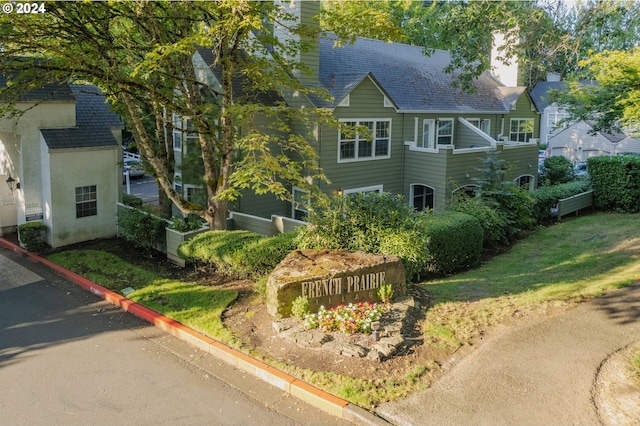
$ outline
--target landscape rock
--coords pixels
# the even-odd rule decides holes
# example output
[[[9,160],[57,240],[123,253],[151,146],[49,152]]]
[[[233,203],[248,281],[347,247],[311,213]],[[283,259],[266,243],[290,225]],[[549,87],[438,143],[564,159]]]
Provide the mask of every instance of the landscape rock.
[[[326,309],[343,304],[356,303],[362,301],[380,302],[377,291],[384,284],[392,285],[395,298],[406,295],[406,275],[403,263],[398,257],[390,255],[380,255],[361,252],[350,252],[343,250],[296,250],[285,257],[269,276],[267,284],[267,309],[269,314],[277,318],[290,317],[293,302],[298,296],[308,297],[310,313],[316,313],[323,305]]]
[[[333,332],[326,332],[319,329],[305,329],[301,320],[294,318],[285,318],[273,321],[273,328],[278,332],[278,336],[294,343],[301,347],[325,350],[346,357],[357,357],[380,362],[386,359],[393,357],[406,342],[406,337],[402,330],[411,330],[414,319],[412,314],[419,310],[411,307],[411,303],[405,298],[401,303],[392,303],[380,320],[381,328],[379,341],[375,340],[372,335],[359,333],[355,334],[349,334],[337,331]],[[407,309],[398,306],[403,304]]]

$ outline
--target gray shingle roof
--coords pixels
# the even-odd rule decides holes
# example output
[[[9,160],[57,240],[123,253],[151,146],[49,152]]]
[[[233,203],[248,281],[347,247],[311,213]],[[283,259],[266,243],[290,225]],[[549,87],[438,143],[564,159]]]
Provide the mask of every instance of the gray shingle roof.
[[[111,131],[111,128],[124,126],[118,116],[111,111],[101,91],[96,86],[72,85],[70,87],[76,99],[76,127],[70,128],[40,129],[48,147],[54,149],[92,147],[119,145]]]
[[[432,112],[440,111],[505,113],[509,111],[513,103],[524,91],[524,87],[510,88],[506,91],[504,86],[493,78],[488,73],[484,73],[472,82],[475,92],[471,94],[451,85],[457,77],[456,73],[445,73],[445,69],[451,60],[449,52],[437,50],[427,57],[421,47],[361,38],[352,45],[346,45],[341,48],[333,46],[333,40],[323,38],[320,42],[320,84],[334,95],[336,105],[353,88],[358,76],[363,76],[370,73],[400,110]]]
[[[530,93],[531,98],[539,112],[542,112],[550,103],[546,99],[550,90],[559,90],[563,91],[567,88],[564,81],[547,82],[549,81],[541,81],[543,82],[538,82]],[[597,82],[590,80],[582,80],[579,84],[592,86],[597,84]]]
[[[50,83],[38,88],[31,89],[22,94],[17,98],[21,101],[73,101],[74,97],[70,90],[68,85],[63,83],[58,84],[54,83]],[[0,73],[0,87],[5,88],[9,80],[15,80],[16,73]]]
[[[532,90],[531,89],[530,95],[539,112],[541,112],[550,104],[545,100],[549,90],[565,90],[565,83],[562,81],[554,82],[550,82],[545,81],[541,82],[538,82]]]

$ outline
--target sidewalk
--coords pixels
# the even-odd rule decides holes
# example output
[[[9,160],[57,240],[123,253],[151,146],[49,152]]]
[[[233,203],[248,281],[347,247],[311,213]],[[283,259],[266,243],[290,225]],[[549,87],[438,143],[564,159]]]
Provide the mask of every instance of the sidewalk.
[[[58,275],[111,303],[197,348],[222,360],[234,367],[244,371],[302,400],[307,403],[328,413],[356,424],[371,425],[383,425],[388,423],[373,414],[344,400],[312,386],[228,346],[199,333],[175,321],[130,300],[87,279],[22,248],[13,241],[0,237],[1,246],[27,257],[31,260],[49,268]]]

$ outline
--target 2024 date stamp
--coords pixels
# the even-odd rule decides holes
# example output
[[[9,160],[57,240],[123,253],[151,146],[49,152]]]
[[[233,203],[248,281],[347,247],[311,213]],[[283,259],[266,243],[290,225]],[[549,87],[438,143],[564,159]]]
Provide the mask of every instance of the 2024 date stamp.
[[[11,2],[1,4],[2,12],[8,14],[12,13],[21,14],[40,14],[46,12],[45,2],[38,3],[36,2]]]

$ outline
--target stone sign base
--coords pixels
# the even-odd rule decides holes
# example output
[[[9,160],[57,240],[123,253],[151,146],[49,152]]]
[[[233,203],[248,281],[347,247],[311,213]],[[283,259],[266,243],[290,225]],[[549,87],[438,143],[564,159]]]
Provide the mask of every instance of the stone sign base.
[[[392,285],[394,297],[406,295],[406,276],[403,263],[398,257],[390,255],[380,255],[358,252],[319,250],[296,250],[288,255],[274,270],[268,278],[267,287],[267,310],[273,316],[279,318],[291,316],[292,302],[301,295],[309,300],[309,312],[315,313],[323,306],[328,309],[343,304],[356,303],[362,301],[379,302],[378,289],[385,284]]]
[[[352,335],[340,332],[325,332],[317,328],[308,330],[304,328],[302,321],[295,318],[288,318],[273,321],[273,327],[279,337],[295,344],[300,347],[325,350],[342,356],[364,358],[375,361],[383,361],[405,351],[405,347],[414,344],[408,339],[412,330],[420,309],[420,304],[410,296],[398,297],[391,305],[380,320],[380,332],[378,338],[370,334],[358,334]]]

